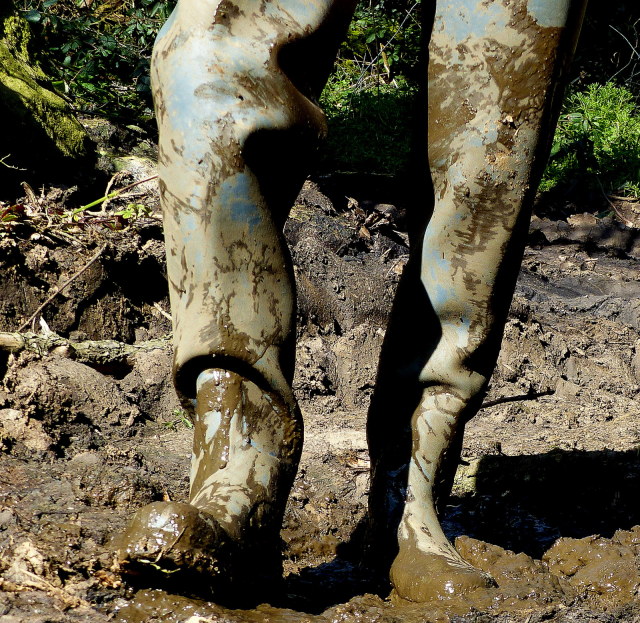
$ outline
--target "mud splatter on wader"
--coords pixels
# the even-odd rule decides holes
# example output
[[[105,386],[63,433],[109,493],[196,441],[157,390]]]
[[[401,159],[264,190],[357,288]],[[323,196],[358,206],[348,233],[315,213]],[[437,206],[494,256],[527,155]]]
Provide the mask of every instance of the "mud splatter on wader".
[[[283,221],[305,175],[307,157],[325,131],[324,117],[314,102],[324,83],[354,7],[354,0],[180,0],[154,48],[152,76],[160,135],[159,164],[175,342],[175,384],[186,406],[196,403],[190,504],[156,503],[140,510],[119,542],[120,557],[131,565],[147,560],[167,569],[182,568],[206,574],[208,583],[225,585],[262,567],[277,575],[277,535],[301,450],[303,424],[292,391],[295,292],[290,260],[281,233]],[[489,586],[493,580],[465,562],[447,540],[436,517],[437,504],[448,492],[459,452],[464,424],[476,412],[493,369],[520,262],[531,203],[548,150],[567,63],[573,50],[587,0],[440,0],[431,3],[428,84],[428,164],[423,172],[429,191],[414,211],[422,224],[412,242],[411,258],[400,285],[385,342],[367,429],[373,465],[368,536],[399,597],[416,602],[444,598]]]

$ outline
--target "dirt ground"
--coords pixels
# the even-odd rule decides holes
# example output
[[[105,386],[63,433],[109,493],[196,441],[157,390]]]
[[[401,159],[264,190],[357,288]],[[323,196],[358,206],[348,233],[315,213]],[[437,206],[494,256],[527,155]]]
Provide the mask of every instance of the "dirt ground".
[[[253,610],[232,610],[165,590],[124,581],[115,570],[110,540],[138,507],[154,500],[186,498],[191,429],[170,385],[170,325],[160,223],[153,191],[146,192],[151,212],[123,231],[112,231],[104,214],[74,226],[53,226],[46,217],[21,218],[0,232],[0,331],[16,332],[49,295],[73,276],[71,283],[28,326],[45,339],[50,331],[88,349],[56,343],[4,351],[0,358],[0,623],[168,621],[186,623],[277,621],[308,622],[518,621],[523,623],[640,621],[640,235],[614,215],[575,215],[566,219],[534,218],[497,368],[482,410],[467,426],[462,460],[443,524],[467,560],[492,574],[498,586],[461,602],[420,605],[394,604],[350,562],[357,539],[351,538],[366,510],[369,471],[364,423],[391,300],[408,254],[403,209],[375,186],[350,190],[349,181],[318,180],[307,183],[286,226],[299,289],[296,389],[305,418],[305,449],[282,529],[285,593]],[[24,199],[28,215],[36,203],[65,207],[65,193]],[[120,343],[136,345],[126,353]]]

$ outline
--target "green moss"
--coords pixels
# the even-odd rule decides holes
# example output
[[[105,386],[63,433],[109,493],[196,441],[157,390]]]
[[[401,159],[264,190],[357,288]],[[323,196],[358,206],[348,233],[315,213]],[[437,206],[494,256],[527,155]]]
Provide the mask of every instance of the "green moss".
[[[0,157],[11,154],[10,162],[15,166],[54,175],[57,169],[62,170],[73,161],[86,159],[90,153],[89,141],[86,132],[71,112],[66,102],[50,88],[42,71],[29,54],[30,36],[27,22],[12,14],[0,17],[0,120],[3,126],[0,150]]]
[[[27,65],[30,69],[34,67],[30,59],[29,49],[30,41],[30,33],[27,25],[20,17],[11,15],[2,19],[1,35],[3,42],[16,58]]]

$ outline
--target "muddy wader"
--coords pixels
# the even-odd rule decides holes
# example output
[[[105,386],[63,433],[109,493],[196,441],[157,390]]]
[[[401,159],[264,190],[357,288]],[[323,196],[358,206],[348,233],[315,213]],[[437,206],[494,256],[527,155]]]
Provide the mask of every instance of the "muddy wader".
[[[178,567],[206,575],[209,584],[225,586],[263,567],[277,573],[277,545],[285,504],[296,470],[302,443],[302,421],[292,390],[295,325],[293,272],[281,229],[306,173],[308,157],[325,131],[324,118],[316,103],[354,8],[354,0],[181,0],[159,36],[153,54],[152,77],[159,130],[159,167],[175,345],[175,385],[186,406],[195,404],[190,504],[158,502],[139,510],[119,543],[120,558],[133,566],[149,561],[168,570]],[[410,261],[402,279],[385,341],[368,426],[372,465],[369,537],[391,566],[391,579],[398,597],[422,602],[487,586],[493,581],[463,561],[445,537],[436,515],[436,502],[447,492],[459,454],[463,425],[477,409],[495,363],[520,261],[533,196],[547,155],[566,66],[573,50],[587,0],[424,0],[430,22],[427,155],[423,173],[428,189],[421,204],[411,207],[423,223],[413,237]]]

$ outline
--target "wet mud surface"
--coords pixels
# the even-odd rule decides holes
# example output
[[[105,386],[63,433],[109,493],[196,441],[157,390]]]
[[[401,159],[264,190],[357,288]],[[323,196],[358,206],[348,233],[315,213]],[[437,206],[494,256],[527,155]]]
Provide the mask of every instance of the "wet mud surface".
[[[285,228],[296,270],[299,303],[296,390],[306,420],[303,457],[282,528],[284,581],[263,604],[223,606],[192,595],[198,583],[176,592],[160,576],[123,579],[115,566],[110,542],[138,507],[153,501],[186,501],[192,434],[169,381],[171,354],[167,348],[142,349],[126,357],[87,362],[68,352],[0,354],[0,622],[161,621],[186,623],[275,621],[292,622],[535,621],[640,621],[640,286],[637,281],[640,246],[637,231],[591,216],[566,220],[534,219],[499,361],[482,410],[467,426],[461,463],[443,521],[446,531],[466,560],[492,575],[497,585],[451,603],[401,604],[389,598],[389,587],[368,577],[357,565],[368,484],[365,420],[386,320],[408,250],[402,209],[389,198],[377,204],[372,192],[328,188],[323,180],[306,186]],[[160,226],[150,220],[123,234],[91,231],[63,240],[23,226],[0,238],[0,331],[13,331],[67,278],[83,267],[100,245],[107,245],[101,257],[42,313],[50,329],[75,341],[112,340],[141,344],[170,332]]]

